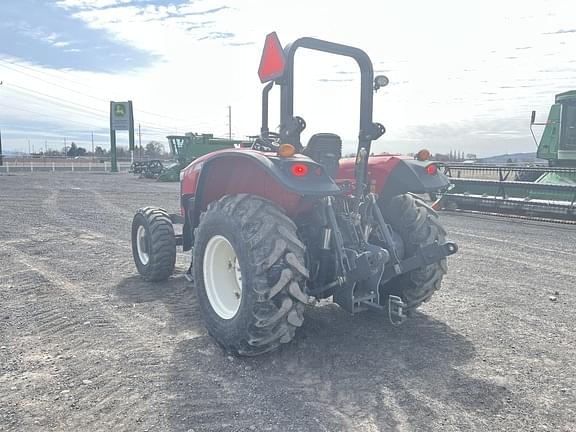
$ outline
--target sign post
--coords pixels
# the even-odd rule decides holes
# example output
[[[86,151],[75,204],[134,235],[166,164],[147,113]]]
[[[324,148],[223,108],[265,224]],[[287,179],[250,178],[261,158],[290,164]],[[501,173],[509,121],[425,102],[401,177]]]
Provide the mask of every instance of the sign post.
[[[122,102],[118,102],[110,101],[110,122],[111,164],[111,172],[118,172],[116,144],[116,130],[128,130],[129,134],[129,146],[132,161],[133,161],[134,139],[134,122],[132,101]]]

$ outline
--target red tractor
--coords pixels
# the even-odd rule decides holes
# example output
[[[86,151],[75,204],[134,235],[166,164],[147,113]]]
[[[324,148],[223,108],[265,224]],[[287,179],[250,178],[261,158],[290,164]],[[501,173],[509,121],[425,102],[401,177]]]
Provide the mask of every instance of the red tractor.
[[[209,332],[226,351],[239,355],[256,355],[270,351],[292,340],[304,319],[305,306],[317,300],[332,297],[333,301],[352,314],[370,310],[380,312],[395,324],[401,323],[410,312],[429,299],[440,286],[447,269],[446,257],[458,251],[455,243],[445,241],[445,233],[434,210],[415,194],[435,193],[449,186],[449,181],[433,163],[392,156],[370,156],[371,143],[386,132],[381,124],[372,122],[373,93],[389,81],[383,76],[374,77],[372,62],[365,52],[360,49],[307,37],[299,39],[283,48],[274,33],[267,36],[259,71],[263,84],[261,134],[251,148],[221,150],[196,159],[181,172],[181,215],[170,215],[163,209],[145,208],[136,212],[132,227],[132,249],[138,271],[146,280],[161,281],[173,273],[177,245],[192,253],[192,261],[186,277],[194,283],[200,309]],[[354,58],[361,71],[360,128],[356,159],[341,159],[342,145],[340,137],[331,133],[315,134],[304,147],[299,138],[306,125],[303,119],[293,115],[293,77],[295,53],[300,47]],[[270,132],[268,126],[268,94],[274,85],[280,86],[281,122],[278,134]],[[182,235],[174,235],[175,223],[183,223]]]

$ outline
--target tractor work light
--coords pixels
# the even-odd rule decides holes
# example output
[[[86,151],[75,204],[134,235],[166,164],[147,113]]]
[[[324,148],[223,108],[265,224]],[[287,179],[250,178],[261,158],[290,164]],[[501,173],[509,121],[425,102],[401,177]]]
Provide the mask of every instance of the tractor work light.
[[[296,150],[294,146],[290,144],[284,143],[286,144],[281,144],[278,149],[277,154],[280,157],[293,157],[296,152]]]
[[[436,175],[438,171],[438,169],[436,165],[435,164],[431,164],[427,166],[426,169],[427,174],[432,175]]]
[[[292,165],[291,170],[293,176],[298,177],[303,177],[307,175],[309,170],[308,166],[305,164],[299,163],[297,163]]]

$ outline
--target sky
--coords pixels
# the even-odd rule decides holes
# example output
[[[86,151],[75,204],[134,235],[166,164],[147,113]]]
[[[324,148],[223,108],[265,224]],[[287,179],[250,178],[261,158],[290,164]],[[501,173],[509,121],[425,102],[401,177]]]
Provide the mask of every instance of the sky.
[[[185,0],[0,0],[0,126],[4,149],[23,150],[59,149],[72,141],[90,149],[92,135],[97,146],[109,147],[109,101],[132,100],[143,143],[153,140],[165,142],[165,135],[193,132],[228,136],[228,106],[232,106],[231,130],[235,139],[259,133],[262,89],[257,72],[265,36],[275,30],[283,45],[305,35],[363,48],[372,59],[376,73],[387,75],[391,83],[375,95],[374,120],[384,124],[388,132],[372,145],[375,152],[415,152],[424,147],[438,154],[453,150],[485,156],[497,154],[536,151],[529,129],[530,112],[536,109],[538,121],[544,121],[556,93],[576,89],[576,4],[570,0],[478,1],[436,0],[373,1]],[[333,132],[342,136],[347,153],[353,151],[358,133],[359,107],[359,72],[350,59],[302,50],[295,57],[295,113],[308,121],[303,143],[315,132]],[[271,127],[278,124],[278,94],[271,97]],[[127,133],[117,132],[120,145],[127,143]]]

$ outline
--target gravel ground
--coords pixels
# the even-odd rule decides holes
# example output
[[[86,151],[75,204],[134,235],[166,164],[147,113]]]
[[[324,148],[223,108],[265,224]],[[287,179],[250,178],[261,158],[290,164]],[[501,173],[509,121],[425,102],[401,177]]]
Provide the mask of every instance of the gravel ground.
[[[401,328],[388,325],[383,317],[372,315],[350,316],[333,304],[308,308],[304,325],[293,342],[276,353],[252,359],[227,357],[209,337],[199,319],[193,288],[182,277],[188,262],[187,254],[178,255],[177,274],[165,283],[151,284],[139,279],[132,261],[129,236],[132,213],[140,206],[154,205],[177,211],[178,185],[152,182],[125,175],[65,173],[0,176],[0,431],[109,431],[565,431],[576,431],[575,303],[576,297],[576,228],[568,226],[453,214],[441,215],[451,238],[460,244],[460,252],[449,260],[450,271],[440,292]]]

